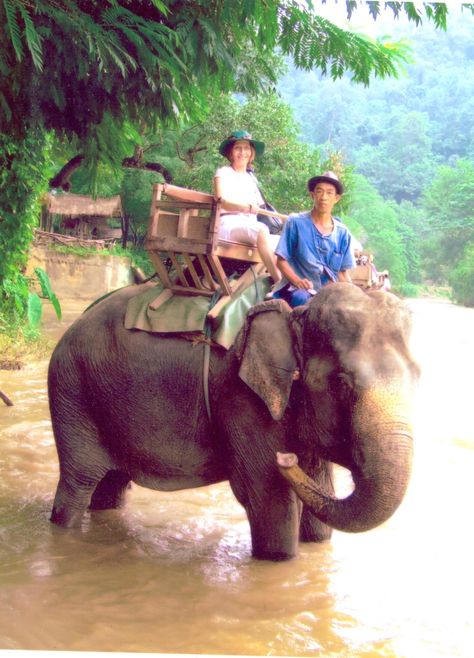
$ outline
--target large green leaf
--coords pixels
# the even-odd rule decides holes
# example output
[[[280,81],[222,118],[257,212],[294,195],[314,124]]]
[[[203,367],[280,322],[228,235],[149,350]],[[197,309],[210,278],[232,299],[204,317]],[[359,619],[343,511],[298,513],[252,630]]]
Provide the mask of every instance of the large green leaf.
[[[51,299],[53,293],[49,277],[45,271],[41,267],[36,267],[34,270],[40,284],[41,289],[43,297]]]
[[[52,289],[50,280],[48,275],[42,268],[36,267],[34,271],[38,278],[41,288],[43,297],[44,297],[50,300],[54,308],[57,317],[60,321],[62,317],[62,312],[61,308],[60,303],[56,295]]]
[[[58,300],[57,296],[53,293],[50,299],[54,308],[58,320],[62,320],[62,311],[59,300]]]
[[[40,298],[37,293],[30,293],[28,297],[27,308],[27,317],[29,325],[34,329],[38,328],[40,324],[42,315],[42,303]]]

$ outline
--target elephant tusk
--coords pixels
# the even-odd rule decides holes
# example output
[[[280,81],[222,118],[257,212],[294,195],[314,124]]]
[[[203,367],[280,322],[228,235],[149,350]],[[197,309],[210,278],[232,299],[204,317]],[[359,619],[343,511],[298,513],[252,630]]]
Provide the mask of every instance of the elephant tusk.
[[[277,462],[280,472],[283,476],[290,484],[302,501],[310,506],[316,513],[322,509],[328,501],[334,501],[333,497],[319,488],[313,480],[299,467],[297,455],[293,453],[283,453],[277,452]]]
[[[293,453],[283,453],[277,452],[277,463],[280,468],[287,469],[297,465],[298,461],[297,455]]]

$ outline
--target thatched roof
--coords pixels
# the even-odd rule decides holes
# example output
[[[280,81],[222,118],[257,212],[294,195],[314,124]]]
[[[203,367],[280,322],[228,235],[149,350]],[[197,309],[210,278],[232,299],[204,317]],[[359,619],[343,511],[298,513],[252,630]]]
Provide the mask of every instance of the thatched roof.
[[[122,208],[120,196],[116,196],[105,198],[98,197],[94,199],[88,196],[68,193],[57,195],[49,193],[47,203],[47,209],[49,213],[61,215],[76,216],[86,215],[92,216],[118,217],[122,216]]]

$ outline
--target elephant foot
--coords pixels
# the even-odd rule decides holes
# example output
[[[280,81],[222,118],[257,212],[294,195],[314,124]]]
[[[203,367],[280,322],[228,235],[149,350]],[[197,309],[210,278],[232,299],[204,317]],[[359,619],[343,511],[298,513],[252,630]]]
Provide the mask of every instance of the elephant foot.
[[[290,553],[274,551],[258,551],[252,550],[252,556],[254,559],[272,561],[287,561],[293,559],[297,556],[297,553]]]
[[[251,518],[252,551],[252,555],[255,559],[275,561],[285,561],[290,560],[296,557],[298,553],[298,509],[296,503],[288,508],[286,516],[280,518],[279,522],[270,523],[271,514],[263,515],[256,520]]]
[[[93,484],[86,486],[79,486],[76,480],[61,476],[58,484],[51,514],[50,521],[55,524],[62,527],[69,528],[80,527],[84,513],[87,509],[90,500]]]
[[[66,528],[76,528],[81,526],[83,516],[83,512],[72,511],[64,507],[58,507],[54,506],[50,518],[51,522],[58,526]]]

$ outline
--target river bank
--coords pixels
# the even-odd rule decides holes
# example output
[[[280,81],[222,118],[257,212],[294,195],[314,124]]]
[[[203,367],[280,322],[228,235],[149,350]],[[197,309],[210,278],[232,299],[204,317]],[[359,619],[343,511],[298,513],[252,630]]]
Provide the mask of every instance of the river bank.
[[[32,245],[25,276],[33,276],[35,267],[40,267],[48,276],[53,290],[60,302],[62,313],[62,320],[57,320],[54,310],[50,302],[44,298],[42,319],[39,336],[27,331],[11,337],[8,332],[0,333],[0,370],[12,370],[21,368],[26,364],[46,358],[51,352],[58,338],[77,316],[78,299],[84,310],[94,300],[111,291],[134,283],[134,270],[130,258],[111,254],[105,251],[86,254],[65,253],[52,247]]]

